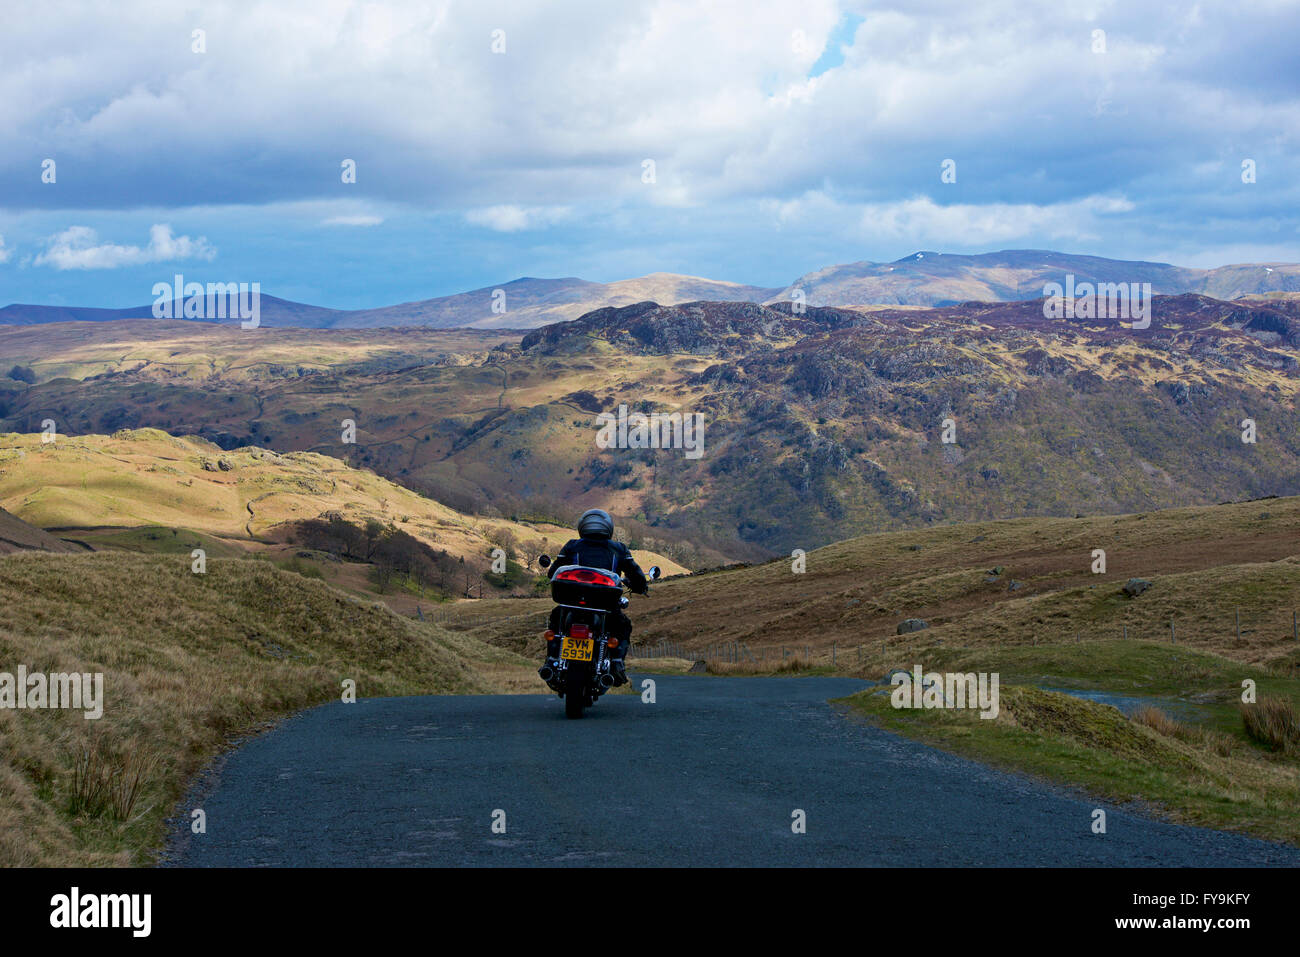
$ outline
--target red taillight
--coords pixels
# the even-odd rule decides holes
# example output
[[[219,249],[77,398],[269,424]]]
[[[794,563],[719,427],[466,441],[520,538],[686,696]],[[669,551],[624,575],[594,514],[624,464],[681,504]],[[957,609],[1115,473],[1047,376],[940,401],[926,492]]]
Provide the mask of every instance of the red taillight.
[[[591,637],[589,626],[582,624],[574,624],[570,626],[570,632],[569,637],[577,639],[587,639]]]
[[[615,576],[595,570],[583,568],[573,568],[558,572],[555,576],[555,580],[611,587],[616,587],[620,584]]]

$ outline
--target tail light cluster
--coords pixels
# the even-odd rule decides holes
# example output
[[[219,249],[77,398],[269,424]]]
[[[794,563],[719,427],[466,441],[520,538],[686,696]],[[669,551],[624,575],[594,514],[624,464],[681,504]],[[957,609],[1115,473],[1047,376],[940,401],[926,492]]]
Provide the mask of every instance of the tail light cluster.
[[[574,624],[570,626],[570,632],[569,637],[577,639],[589,639],[591,635],[589,626],[585,624]]]
[[[582,584],[597,585],[609,587],[619,587],[619,581],[616,576],[592,569],[584,568],[573,568],[558,572],[554,577],[558,580]]]

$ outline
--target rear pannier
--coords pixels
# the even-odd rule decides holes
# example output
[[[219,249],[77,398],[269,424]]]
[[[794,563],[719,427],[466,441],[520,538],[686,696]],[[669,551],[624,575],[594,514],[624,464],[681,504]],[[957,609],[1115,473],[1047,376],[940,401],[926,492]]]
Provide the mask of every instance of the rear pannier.
[[[620,579],[616,574],[608,570],[570,564],[557,570],[551,581],[551,599],[559,605],[605,611],[618,610],[622,591]]]

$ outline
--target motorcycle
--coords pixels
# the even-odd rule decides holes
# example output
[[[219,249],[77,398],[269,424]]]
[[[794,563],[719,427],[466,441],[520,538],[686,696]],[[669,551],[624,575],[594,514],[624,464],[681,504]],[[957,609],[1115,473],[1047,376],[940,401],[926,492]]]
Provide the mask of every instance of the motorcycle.
[[[562,611],[558,620],[559,630],[546,630],[548,656],[538,675],[565,701],[566,718],[578,718],[615,684],[610,669],[613,653],[619,646],[618,638],[608,633],[607,620],[609,615],[628,606],[630,600],[623,595],[624,580],[611,570],[569,564],[558,569],[551,578],[551,598]],[[647,573],[648,582],[660,578],[660,567],[652,566]],[[544,570],[552,563],[548,555],[538,560]],[[558,655],[550,654],[558,645]]]

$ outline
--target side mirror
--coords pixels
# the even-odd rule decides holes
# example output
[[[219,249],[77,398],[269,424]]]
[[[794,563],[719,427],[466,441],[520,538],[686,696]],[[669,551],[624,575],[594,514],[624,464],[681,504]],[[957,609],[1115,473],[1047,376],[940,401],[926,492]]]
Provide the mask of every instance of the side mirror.
[[[651,566],[648,572],[649,580],[654,581],[659,579],[661,575],[661,570],[657,565],[655,566]]]
[[[539,557],[538,562],[540,566],[544,569],[549,567],[551,563],[551,560],[549,556],[543,554]]]

